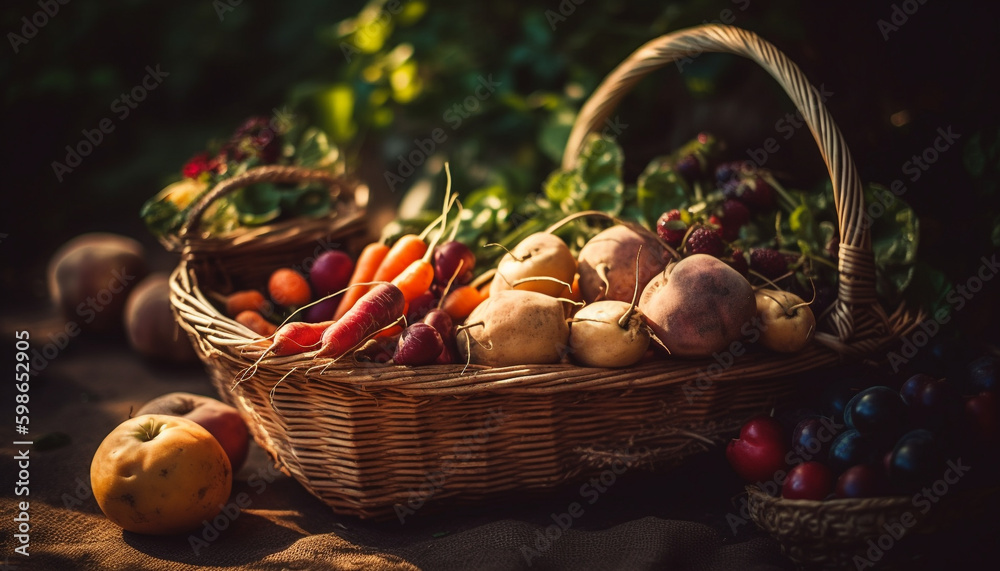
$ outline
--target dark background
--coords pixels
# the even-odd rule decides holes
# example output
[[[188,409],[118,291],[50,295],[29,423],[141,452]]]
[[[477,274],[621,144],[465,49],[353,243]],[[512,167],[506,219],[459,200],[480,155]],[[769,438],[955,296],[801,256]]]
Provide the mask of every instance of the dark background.
[[[998,12],[990,3],[927,1],[901,26],[884,39],[877,20],[890,20],[897,2],[687,1],[652,3],[588,0],[551,29],[544,11],[559,11],[558,2],[473,4],[456,2],[411,3],[425,9],[415,21],[395,24],[380,54],[401,43],[412,45],[422,90],[411,102],[357,105],[353,111],[356,132],[339,138],[354,167],[379,192],[396,201],[401,193],[390,193],[381,174],[399,163],[394,157],[442,123],[443,112],[470,93],[480,75],[491,75],[502,82],[501,95],[490,99],[441,148],[468,189],[500,180],[522,194],[536,191],[556,163],[559,139],[546,131],[559,111],[574,111],[599,80],[642,42],[672,30],[722,18],[724,8],[733,10],[734,24],[756,31],[791,57],[814,83],[834,92],[827,105],[843,131],[865,182],[904,181],[903,164],[933,143],[938,128],[951,128],[962,136],[903,196],[922,218],[921,258],[958,283],[976,272],[979,257],[997,249],[998,114],[995,100]],[[362,97],[386,81],[366,82],[360,68],[373,57],[345,61],[336,25],[360,12],[363,3],[282,2],[280,7],[247,2],[222,10],[211,2],[162,3],[118,0],[67,4],[15,53],[8,37],[0,67],[4,90],[4,135],[1,140],[7,207],[0,209],[3,267],[4,304],[44,303],[41,268],[57,246],[80,232],[99,230],[125,233],[159,249],[137,218],[142,203],[178,175],[181,164],[211,139],[226,137],[245,117],[289,105],[300,119],[328,126],[329,110],[316,102],[331,84],[348,85]],[[733,158],[746,158],[743,149],[761,146],[790,105],[771,79],[751,63],[729,56],[705,56],[678,75],[672,66],[645,80],[620,110],[632,127],[621,137],[632,178],[651,155],[667,152],[701,130],[711,130],[729,143]],[[810,136],[802,129],[773,156],[773,166],[809,186],[826,176]],[[116,128],[60,183],[51,164],[107,116]],[[111,110],[112,101],[142,80],[145,67],[158,65],[170,75],[122,121]],[[1,12],[4,32],[21,33],[22,20],[40,10],[35,1],[6,2]],[[981,174],[968,172],[969,145],[993,149]],[[909,118],[897,127],[889,118],[901,111]]]

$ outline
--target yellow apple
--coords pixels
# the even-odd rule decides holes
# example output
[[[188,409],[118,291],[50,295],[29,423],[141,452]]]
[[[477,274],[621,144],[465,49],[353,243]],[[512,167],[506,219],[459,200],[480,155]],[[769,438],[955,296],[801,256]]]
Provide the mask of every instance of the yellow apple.
[[[91,467],[91,485],[97,503],[108,518],[126,530],[138,533],[160,535],[183,533],[216,516],[228,500],[232,484],[232,471],[229,459],[219,443],[207,430],[195,422],[181,417],[151,414],[134,417],[122,423],[107,436],[96,451]]]
[[[760,343],[767,348],[778,352],[793,353],[802,350],[811,340],[815,331],[816,319],[810,307],[797,295],[785,291],[769,289],[760,289],[755,292],[757,311],[762,324]]]

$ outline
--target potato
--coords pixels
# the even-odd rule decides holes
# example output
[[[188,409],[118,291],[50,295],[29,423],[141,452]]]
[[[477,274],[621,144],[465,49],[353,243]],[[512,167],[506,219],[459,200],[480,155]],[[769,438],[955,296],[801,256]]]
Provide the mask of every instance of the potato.
[[[627,367],[639,361],[647,351],[650,341],[648,330],[638,310],[633,312],[623,327],[619,322],[629,310],[631,305],[625,302],[613,300],[605,300],[589,304],[578,311],[570,323],[569,343],[572,359],[586,366],[599,367]]]
[[[553,297],[533,291],[507,290],[490,296],[473,311],[457,334],[457,341],[462,360],[470,363],[498,367],[528,364],[558,363],[567,347],[569,328],[564,316],[563,303]]]
[[[92,233],[78,236],[60,247],[50,260],[47,271],[47,280],[50,297],[66,319],[76,322],[83,331],[109,331],[121,327],[123,311],[129,290],[148,274],[142,246],[133,239],[109,233]]]
[[[751,330],[756,314],[756,303],[753,288],[743,276],[723,262],[709,255],[695,254],[669,266],[647,284],[639,301],[639,308],[651,329],[673,356],[688,357],[705,357],[724,350]]]
[[[170,305],[169,294],[169,277],[163,273],[154,273],[138,284],[130,294],[126,303],[124,321],[129,342],[133,349],[147,358],[177,363],[195,362],[197,358],[188,335],[179,326],[174,318]]]
[[[565,242],[553,234],[541,232],[530,235],[524,239],[501,259],[498,265],[496,275],[492,281],[490,289],[491,296],[502,291],[514,290],[539,292],[551,296],[558,296],[564,291],[565,285],[573,282],[576,272],[577,262]],[[555,279],[532,280],[538,277],[546,277]]]
[[[631,304],[636,284],[636,260],[638,254],[639,259],[638,287],[640,292],[653,277],[663,271],[670,257],[666,249],[652,236],[645,236],[624,225],[616,225],[601,232],[588,241],[581,250],[578,259],[579,284],[584,300],[591,302],[603,299],[623,301]],[[638,253],[642,246],[642,254]],[[607,285],[602,275],[607,279]]]

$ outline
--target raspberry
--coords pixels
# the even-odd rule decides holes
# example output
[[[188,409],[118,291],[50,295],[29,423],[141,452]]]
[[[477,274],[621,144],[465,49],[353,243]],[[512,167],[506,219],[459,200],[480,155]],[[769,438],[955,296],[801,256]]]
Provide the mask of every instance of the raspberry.
[[[729,265],[743,276],[747,276],[749,272],[748,262],[743,252],[739,248],[734,248],[732,252],[732,260],[726,260]]]
[[[769,279],[773,280],[787,273],[788,269],[788,260],[785,255],[776,250],[767,248],[759,248],[751,250],[750,255],[750,268]]]
[[[688,254],[707,254],[716,257],[720,257],[723,253],[725,246],[721,236],[717,230],[702,226],[693,230],[688,238],[686,246]]]
[[[739,238],[739,229],[750,220],[751,213],[745,204],[736,199],[729,199],[724,202],[721,207],[721,231],[723,239],[727,241],[733,241]]]
[[[678,248],[687,232],[687,226],[681,219],[680,210],[674,209],[663,214],[658,221],[656,227],[658,236],[662,239],[669,245],[674,248]]]

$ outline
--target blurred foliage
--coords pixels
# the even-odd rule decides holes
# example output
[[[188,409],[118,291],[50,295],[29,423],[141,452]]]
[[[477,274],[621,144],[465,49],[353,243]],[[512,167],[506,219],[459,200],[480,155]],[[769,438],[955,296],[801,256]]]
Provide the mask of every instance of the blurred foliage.
[[[960,280],[974,271],[977,257],[1000,245],[1000,212],[996,205],[998,120],[990,90],[958,88],[981,73],[981,60],[961,53],[997,53],[997,38],[988,19],[967,20],[967,12],[931,2],[887,43],[872,23],[886,16],[884,5],[862,1],[850,5],[772,0],[679,0],[651,3],[609,0],[479,3],[427,0],[322,3],[304,0],[268,4],[222,0],[167,4],[141,0],[68,3],[0,61],[7,131],[2,154],[10,164],[8,186],[33,198],[22,211],[4,213],[4,286],[38,296],[45,289],[23,279],[20,268],[41,266],[60,243],[83,231],[108,230],[150,239],[137,214],[145,201],[181,175],[182,165],[208,141],[228,133],[248,116],[288,112],[299,122],[321,126],[347,166],[369,183],[380,204],[401,204],[400,213],[417,221],[424,207],[441,204],[444,160],[449,160],[463,203],[475,217],[468,225],[487,231],[529,226],[545,180],[556,169],[577,110],[601,79],[637,47],[661,34],[706,22],[729,22],[753,30],[790,55],[816,84],[826,84],[835,94],[829,103],[866,181],[899,179],[901,164],[928,145],[933,130],[954,123],[964,150],[945,155],[905,196],[921,220],[919,241],[923,260]],[[621,169],[626,191],[633,180],[646,219],[665,202],[685,196],[677,181],[641,175],[643,166],[697,132],[675,126],[684,117],[704,130],[713,119],[753,145],[775,132],[772,122],[790,109],[766,103],[784,97],[768,77],[766,91],[740,91],[757,70],[736,58],[707,54],[682,70],[668,69],[640,83],[619,108],[629,128],[618,140],[624,150]],[[51,167],[104,118],[112,118],[114,130],[59,183]],[[142,81],[146,66],[160,65],[170,75],[125,118],[118,119],[110,106]],[[38,8],[37,1],[4,2],[0,16],[5,31],[19,35]],[[806,129],[781,150],[795,165],[800,152],[817,162]],[[929,37],[949,37],[961,29],[964,46],[942,51]],[[892,127],[886,118],[903,109],[911,119],[906,125]],[[564,190],[558,202],[569,208],[577,199]],[[811,227],[803,209],[797,217],[800,230]],[[947,231],[954,220],[962,220],[963,232]],[[623,214],[635,216],[625,195]],[[727,151],[740,159],[743,146]]]

